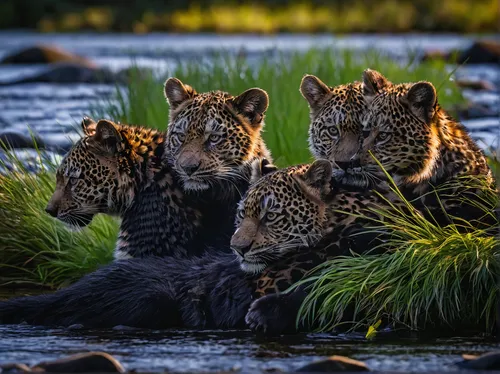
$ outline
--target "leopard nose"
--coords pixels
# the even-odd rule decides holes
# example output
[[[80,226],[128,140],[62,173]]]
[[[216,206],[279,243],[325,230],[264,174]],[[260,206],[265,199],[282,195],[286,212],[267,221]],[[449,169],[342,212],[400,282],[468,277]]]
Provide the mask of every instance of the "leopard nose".
[[[351,161],[335,161],[335,162],[341,169],[346,170],[350,167],[351,163]]]
[[[253,240],[250,244],[236,245],[231,245],[231,248],[235,251],[241,256],[242,256],[250,250],[253,244]]]
[[[58,211],[58,210],[57,206],[50,204],[45,208],[46,213],[50,214],[53,217],[57,217]]]
[[[200,163],[195,163],[197,164],[190,164],[182,166],[182,168],[186,173],[186,174],[190,176],[191,175],[196,172],[199,168],[200,167]]]

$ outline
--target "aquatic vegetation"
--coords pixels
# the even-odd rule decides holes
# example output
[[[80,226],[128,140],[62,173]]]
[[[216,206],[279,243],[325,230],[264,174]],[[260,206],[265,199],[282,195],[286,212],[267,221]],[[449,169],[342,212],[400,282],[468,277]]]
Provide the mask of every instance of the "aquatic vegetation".
[[[414,329],[421,329],[431,326],[439,328],[455,328],[459,325],[463,333],[467,328],[489,332],[495,321],[500,271],[499,252],[500,241],[497,236],[498,222],[489,229],[474,229],[469,222],[463,221],[442,228],[417,213],[409,201],[404,200],[409,212],[404,212],[393,207],[376,209],[385,219],[374,223],[391,232],[391,237],[379,247],[387,251],[383,254],[340,257],[322,264],[299,284],[308,283],[311,291],[302,306],[298,322],[314,323],[318,330],[331,330],[336,328],[357,329],[367,329],[379,320]],[[473,179],[462,181],[471,188],[480,186],[485,193],[484,199],[476,205],[488,215],[494,216],[494,210],[500,202],[498,195],[483,183]],[[392,189],[403,199],[405,199],[393,183]],[[469,229],[468,234],[461,231],[461,225]]]

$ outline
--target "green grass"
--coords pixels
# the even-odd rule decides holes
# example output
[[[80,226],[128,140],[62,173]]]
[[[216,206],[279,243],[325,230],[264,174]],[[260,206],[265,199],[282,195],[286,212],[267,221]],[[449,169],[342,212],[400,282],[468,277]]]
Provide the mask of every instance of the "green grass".
[[[220,89],[236,95],[251,87],[261,87],[269,93],[270,105],[267,113],[264,137],[278,165],[285,166],[312,160],[307,145],[307,133],[309,121],[307,104],[300,94],[299,85],[304,73],[315,74],[330,86],[361,79],[362,71],[367,68],[377,69],[394,82],[430,80],[438,87],[441,103],[448,108],[462,101],[462,97],[456,86],[448,77],[448,71],[444,63],[437,61],[416,65],[402,66],[379,54],[372,52],[360,56],[333,48],[326,51],[313,50],[306,53],[280,57],[277,62],[266,58],[260,59],[260,68],[252,69],[246,59],[221,56],[216,59],[214,64],[201,64],[197,62],[183,63],[172,74],[201,92],[209,90]],[[117,223],[109,217],[99,217],[86,229],[78,233],[70,232],[60,223],[48,216],[43,210],[55,186],[54,168],[50,167],[35,175],[29,173],[19,165],[19,170],[0,178],[0,285],[20,282],[55,287],[64,286],[112,259],[112,249],[116,239]],[[96,106],[92,114],[96,118],[106,117],[126,123],[147,125],[159,129],[165,129],[168,122],[168,107],[163,94],[163,82],[167,77],[157,80],[147,73],[135,72],[127,90],[118,89],[118,101],[113,103],[103,102]]]
[[[489,229],[475,230],[469,223],[456,219],[457,223],[442,228],[421,216],[403,196],[393,184],[392,188],[406,204],[406,211],[393,207],[372,209],[384,219],[372,220],[374,224],[391,233],[390,238],[380,246],[384,253],[375,255],[357,255],[340,257],[325,263],[313,270],[311,274],[298,284],[308,284],[310,292],[301,308],[297,322],[314,326],[318,331],[339,328],[351,330],[367,329],[379,320],[383,320],[417,330],[432,326],[440,328],[459,328],[462,333],[467,328],[477,331],[489,332],[495,321],[500,271],[499,255],[498,222]],[[482,200],[474,204],[487,214],[492,215],[499,202],[499,196],[480,180],[467,180],[462,185],[482,188],[485,193]],[[467,226],[469,233],[463,233],[460,226]]]
[[[30,288],[41,286],[58,287],[71,283],[87,273],[96,269],[98,265],[111,261],[118,225],[111,217],[98,216],[88,228],[81,232],[75,233],[68,230],[63,224],[44,213],[44,209],[55,187],[54,166],[48,160],[42,170],[36,174],[29,173],[13,155],[9,161],[15,165],[16,169],[0,179],[0,285]]]

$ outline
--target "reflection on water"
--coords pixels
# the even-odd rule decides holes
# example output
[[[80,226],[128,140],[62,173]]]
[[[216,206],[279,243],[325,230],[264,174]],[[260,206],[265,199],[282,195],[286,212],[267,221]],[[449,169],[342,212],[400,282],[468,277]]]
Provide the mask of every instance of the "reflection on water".
[[[309,334],[275,338],[257,338],[249,331],[203,331],[181,330],[148,331],[140,330],[68,330],[17,325],[11,326],[0,326],[0,363],[19,362],[34,364],[40,361],[60,358],[66,355],[84,351],[101,350],[110,353],[122,362],[126,369],[135,369],[139,371],[157,371],[172,370],[181,372],[198,371],[239,370],[243,372],[251,372],[256,370],[277,369],[289,371],[311,362],[334,354],[347,356],[366,362],[369,367],[376,370],[427,371],[456,371],[453,363],[459,360],[462,353],[482,353],[495,349],[498,345],[480,338],[421,339],[383,336],[369,342],[360,335]]]

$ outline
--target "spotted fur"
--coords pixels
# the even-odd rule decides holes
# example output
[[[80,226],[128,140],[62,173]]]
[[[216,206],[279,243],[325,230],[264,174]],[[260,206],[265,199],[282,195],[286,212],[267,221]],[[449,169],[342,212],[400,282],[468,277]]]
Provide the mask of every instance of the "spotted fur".
[[[301,82],[300,89],[303,96],[307,101],[310,109],[309,144],[309,149],[316,159],[327,159],[344,168],[351,166],[362,144],[361,122],[367,108],[368,102],[364,93],[368,92],[376,94],[392,84],[382,76],[374,75],[369,84],[358,82],[350,83],[333,87],[329,87],[317,77],[312,75],[305,75]]]
[[[171,106],[170,123],[166,136],[160,132],[142,127],[117,124],[107,120],[94,121],[87,118],[83,120],[84,137],[78,141],[64,158],[57,171],[56,189],[46,208],[47,212],[73,227],[85,227],[97,213],[120,215],[122,219],[121,228],[115,251],[115,258],[174,255],[182,257],[201,253],[208,247],[215,247],[228,251],[228,243],[234,227],[234,208],[249,184],[251,161],[259,157],[270,155],[260,135],[268,102],[267,94],[259,89],[251,89],[236,97],[223,92],[198,93],[174,77],[165,83],[165,94]]]
[[[318,160],[311,164],[299,165],[273,171],[268,166],[266,175],[262,176],[251,186],[238,206],[236,221],[237,228],[231,239],[231,246],[239,258],[242,269],[251,273],[262,273],[256,279],[254,297],[257,298],[267,294],[279,293],[301,278],[304,273],[320,263],[331,257],[350,253],[350,251],[363,252],[373,248],[375,236],[368,233],[354,237],[353,233],[360,232],[369,224],[373,225],[373,221],[361,216],[375,218],[372,208],[386,206],[387,202],[374,193],[340,189],[336,180],[343,176],[342,170],[334,170],[332,179],[332,164],[326,160]],[[388,196],[394,204],[400,204],[395,196]],[[254,174],[260,170],[254,169]]]
[[[342,173],[332,175],[332,164],[326,160],[317,161],[311,165],[302,165],[278,170],[265,160],[253,162],[252,184],[239,207],[239,216],[236,220],[237,228],[230,242],[236,254],[208,252],[191,258],[135,258],[116,261],[99,269],[66,288],[50,294],[15,298],[0,303],[0,323],[26,323],[63,326],[81,324],[90,327],[111,327],[118,325],[153,328],[181,327],[202,328],[244,328],[246,314],[252,328],[258,329],[271,316],[278,318],[280,323],[272,323],[278,329],[284,321],[287,327],[296,315],[296,307],[302,297],[293,297],[293,308],[286,307],[277,314],[265,307],[276,305],[272,297],[276,295],[281,299],[287,294],[279,293],[302,277],[306,271],[329,258],[352,250],[363,251],[372,247],[374,238],[370,236],[351,235],[364,226],[364,221],[339,210],[361,212],[380,203],[371,195],[367,197],[360,193],[339,193],[335,181]],[[253,297],[257,298],[248,312]]]
[[[365,95],[370,103],[362,121],[363,131],[365,137],[359,155],[361,168],[349,170],[346,179],[350,185],[367,188],[387,189],[387,185],[381,182],[386,180],[382,170],[377,163],[376,159],[392,177],[408,198],[418,199],[417,203],[435,211],[441,211],[441,203],[449,214],[467,218],[478,218],[469,215],[471,207],[470,201],[463,205],[465,199],[481,200],[475,195],[481,195],[480,190],[486,186],[494,186],[493,177],[484,154],[470,136],[463,125],[452,119],[439,104],[435,88],[430,82],[419,82],[387,86],[383,93],[372,95]],[[470,188],[470,177],[479,178],[483,187]],[[371,73],[365,71],[365,82]],[[443,218],[443,223],[450,222]],[[477,214],[485,215],[478,210]]]
[[[384,217],[378,215],[375,209],[388,208],[388,201],[369,191],[355,191],[341,188],[337,182],[344,174],[342,170],[335,169],[328,160],[317,160],[313,164],[295,166],[267,173],[252,184],[239,206],[237,216],[237,229],[231,240],[231,246],[238,256],[241,268],[247,272],[256,273],[252,281],[253,301],[246,316],[246,322],[253,331],[282,333],[288,330],[295,331],[295,318],[307,293],[302,289],[287,295],[282,292],[303,278],[306,273],[327,260],[342,255],[367,252],[375,253],[377,245],[384,239],[383,229],[379,227],[376,232],[372,230]],[[396,197],[388,193],[384,196],[398,209],[407,209]]]

